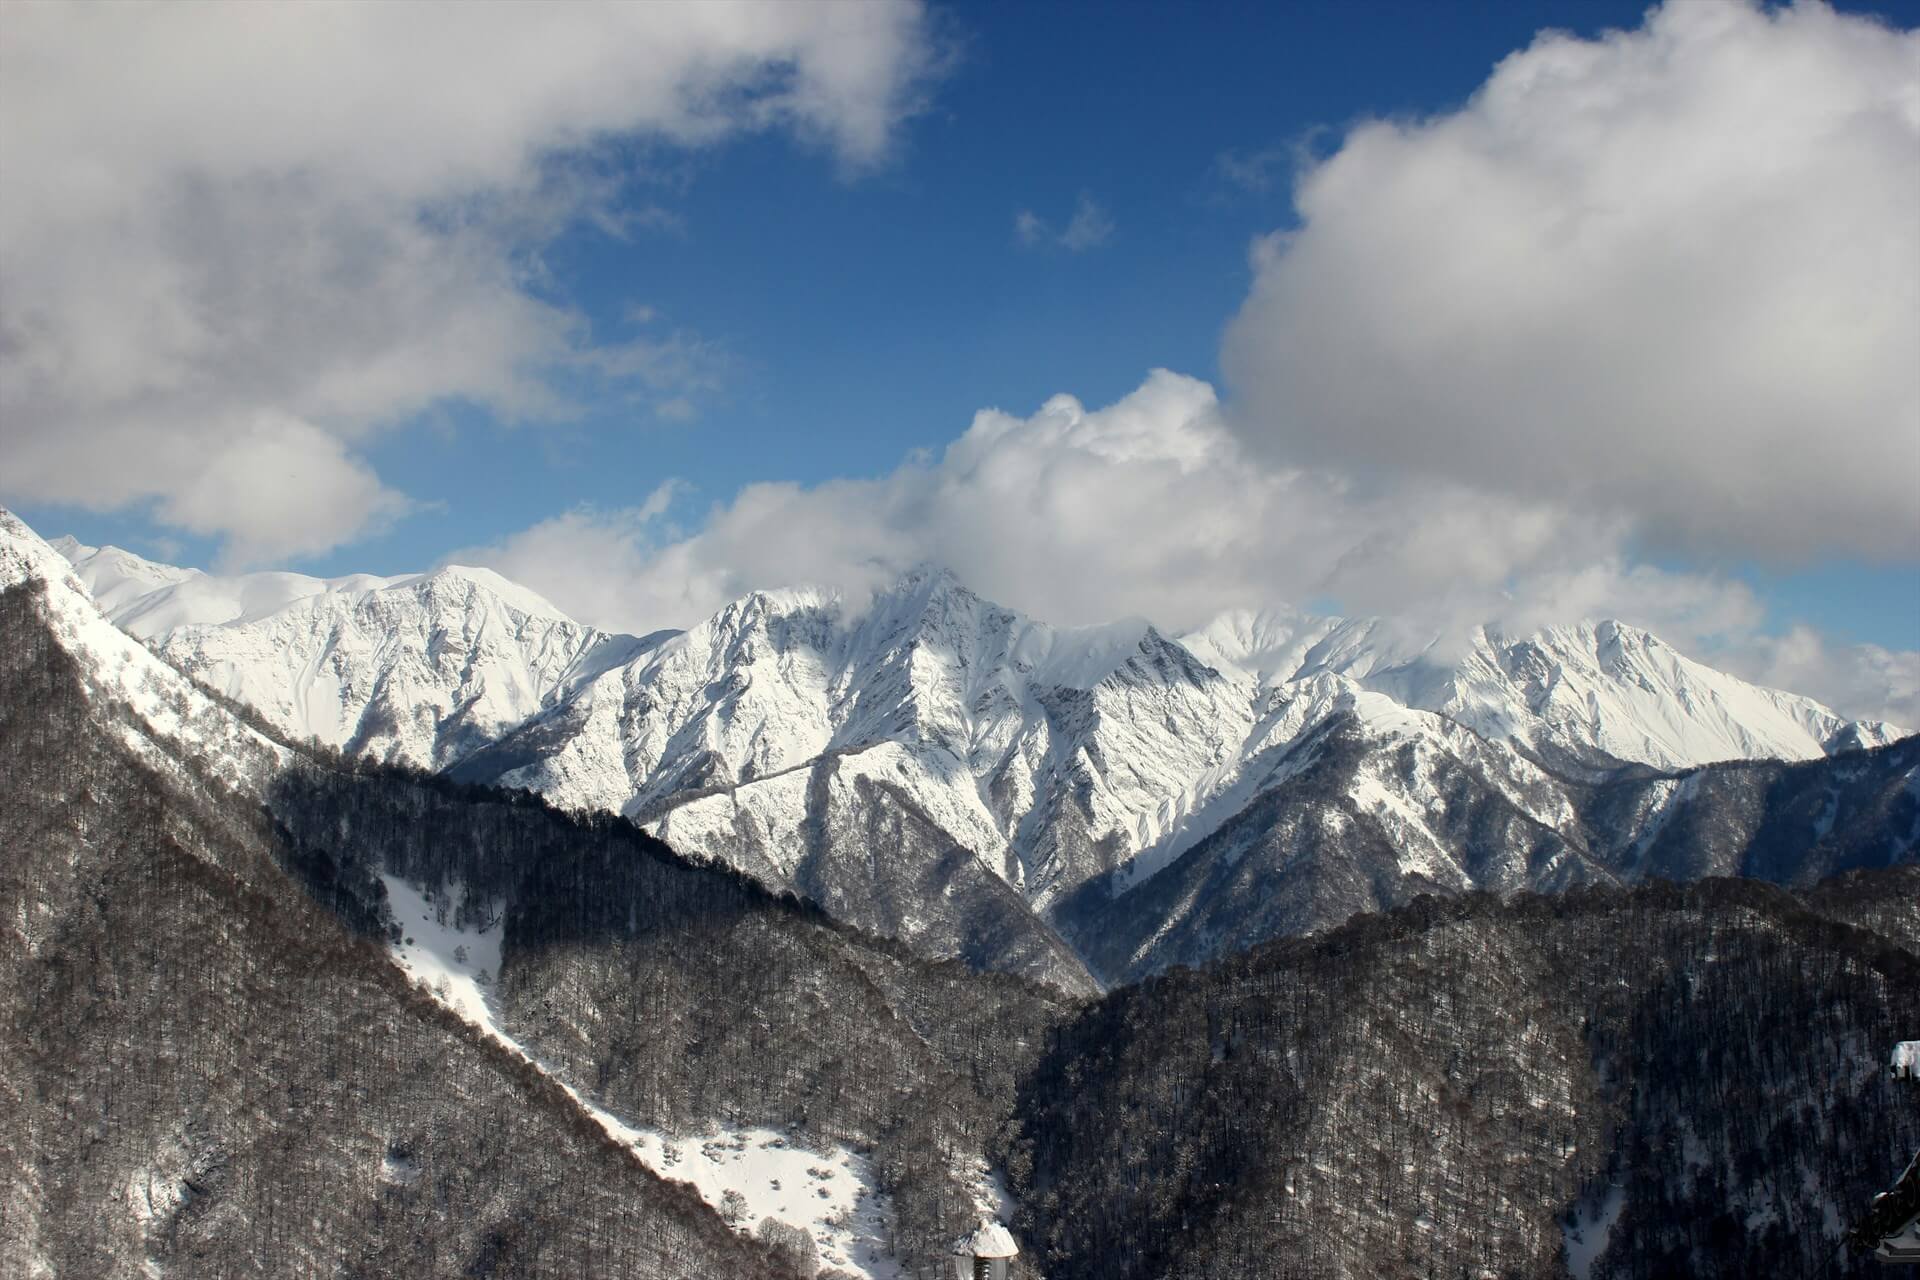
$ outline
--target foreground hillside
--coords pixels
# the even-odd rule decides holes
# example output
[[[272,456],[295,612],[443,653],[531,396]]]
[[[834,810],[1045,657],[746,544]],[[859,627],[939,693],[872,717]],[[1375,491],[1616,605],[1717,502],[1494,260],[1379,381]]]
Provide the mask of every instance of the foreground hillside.
[[[664,1183],[630,1158],[556,1088],[408,985],[377,944],[359,938],[277,870],[277,835],[254,806],[170,776],[115,740],[133,713],[90,701],[85,671],[45,627],[34,587],[0,592],[0,752],[10,779],[0,806],[0,907],[9,925],[0,941],[0,989],[8,1051],[0,1057],[0,1146],[7,1211],[0,1221],[0,1272],[20,1276],[510,1275],[791,1276],[775,1255],[727,1231],[690,1191]]]

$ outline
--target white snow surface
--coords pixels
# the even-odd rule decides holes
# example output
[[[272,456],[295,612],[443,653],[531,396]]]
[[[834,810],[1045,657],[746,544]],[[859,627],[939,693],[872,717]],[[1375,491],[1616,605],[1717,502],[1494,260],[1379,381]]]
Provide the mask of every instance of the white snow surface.
[[[984,1217],[975,1230],[955,1246],[955,1252],[970,1255],[976,1258],[1004,1258],[1017,1256],[1019,1249],[1010,1232],[998,1222]]]
[[[1920,1040],[1897,1042],[1891,1056],[1891,1067],[1895,1076],[1920,1078]]]
[[[742,826],[754,832],[767,861],[745,869],[777,882],[802,851],[812,763],[837,757],[836,788],[868,780],[895,788],[1041,910],[1090,877],[1113,869],[1116,890],[1136,887],[1303,766],[1316,730],[1341,715],[1378,743],[1410,744],[1418,763],[1411,778],[1378,767],[1355,781],[1351,799],[1406,839],[1405,870],[1450,883],[1458,872],[1428,831],[1442,757],[1465,758],[1546,827],[1573,821],[1528,757],[1600,767],[1624,760],[1672,770],[1730,758],[1803,759],[1899,736],[1887,725],[1850,722],[1806,698],[1750,685],[1685,657],[1646,632],[1611,620],[1570,624],[1515,637],[1482,627],[1454,645],[1393,619],[1320,617],[1284,609],[1230,613],[1175,639],[1136,619],[1094,628],[1055,628],[980,598],[943,570],[925,565],[861,603],[810,588],[753,592],[688,631],[639,639],[594,632],[486,571],[324,580],[280,573],[224,579],[69,543],[65,551],[125,625],[151,638],[171,661],[260,710],[278,727],[359,753],[444,769],[472,757],[464,775],[535,789],[566,808],[627,812],[686,852],[738,859]]]
[[[1309,618],[1304,615],[1229,613],[1181,640],[1213,665],[1237,670],[1264,685],[1290,685],[1318,673],[1337,673],[1410,708],[1437,712],[1486,736],[1536,750],[1557,749],[1673,770],[1735,758],[1809,759],[1825,754],[1857,727],[1859,745],[1880,745],[1900,737],[1899,729],[1877,722],[1851,722],[1808,698],[1752,685],[1686,657],[1644,630],[1609,620],[1546,627],[1528,636],[1510,637],[1486,626],[1472,630],[1463,653],[1443,653],[1438,636],[1415,634],[1393,620]]]
[[[729,1225],[751,1235],[763,1220],[773,1217],[812,1235],[824,1264],[870,1280],[893,1280],[903,1272],[884,1248],[891,1209],[887,1197],[878,1192],[873,1171],[867,1158],[839,1144],[804,1145],[794,1137],[768,1128],[711,1127],[691,1136],[678,1136],[629,1125],[558,1077],[502,1026],[489,993],[500,966],[503,927],[492,905],[468,903],[458,886],[436,896],[396,875],[382,873],[392,917],[402,936],[388,947],[395,963],[418,985],[511,1052],[548,1073],[612,1137],[662,1178],[689,1183],[716,1212],[734,1211]],[[741,1201],[730,1207],[727,1194],[737,1193]]]
[[[1616,1184],[1610,1185],[1600,1202],[1584,1204],[1562,1228],[1569,1272],[1576,1280],[1589,1280],[1595,1263],[1607,1247],[1611,1233],[1625,1206],[1625,1188]]]
[[[626,661],[636,642],[575,623],[538,595],[485,569],[449,567],[431,573],[382,578],[365,574],[326,580],[286,572],[223,577],[156,564],[116,548],[95,549],[64,538],[58,546],[112,620],[184,671],[253,708],[293,741],[313,740],[357,754],[429,768],[443,767],[536,714],[569,679],[598,673],[610,653]]]

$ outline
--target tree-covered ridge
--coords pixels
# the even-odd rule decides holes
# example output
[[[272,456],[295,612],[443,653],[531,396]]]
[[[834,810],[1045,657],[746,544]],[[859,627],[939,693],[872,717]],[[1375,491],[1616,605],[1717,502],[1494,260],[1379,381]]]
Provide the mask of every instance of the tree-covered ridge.
[[[686,860],[624,818],[561,814],[530,793],[507,793],[387,766],[303,767],[283,776],[270,802],[298,869],[314,893],[353,919],[382,920],[381,870],[423,885],[458,909],[499,911],[506,934],[494,995],[505,1027],[558,1076],[627,1123],[685,1133],[705,1124],[765,1125],[870,1151],[894,1212],[893,1244],[899,1257],[930,1267],[976,1212],[963,1174],[982,1158],[1010,1109],[1018,1076],[1044,1046],[1046,1028],[1072,1006],[1054,991],[1009,975],[977,973],[958,961],[928,962],[900,944],[839,925],[809,902],[774,894],[728,866]]]
[[[1914,865],[1920,845],[1920,736],[1809,761],[1739,760],[1678,771],[1625,768],[1584,779],[1543,769],[1503,774],[1503,756],[1465,728],[1453,727],[1444,750],[1413,741],[1384,752],[1353,717],[1333,717],[1281,762],[1287,777],[1149,880],[1118,896],[1106,882],[1092,881],[1061,904],[1057,919],[1096,973],[1112,982],[1130,981],[1178,964],[1196,965],[1270,939],[1330,928],[1357,913],[1387,910],[1425,893],[1559,891],[1578,886],[1739,875],[1799,887],[1850,870]],[[1401,798],[1395,804],[1375,805],[1384,788]]]
[[[1565,1228],[1600,1234],[1590,1277],[1812,1275],[1840,1252],[1842,1231],[1920,1146],[1920,1111],[1885,1078],[1885,1048],[1920,1023],[1920,957],[1889,938],[1814,915],[1786,892],[1746,881],[1716,880],[1545,897],[1426,899],[1316,937],[1270,944],[1201,970],[1181,969],[1116,992],[1065,1027],[1021,1092],[1018,1140],[1005,1153],[1023,1204],[1019,1225],[1054,1280],[1083,1276],[1277,1277],[1565,1274]],[[1848,891],[1877,896],[1900,876],[1855,876]],[[1837,1261],[1835,1274],[1871,1274],[1858,1255]]]

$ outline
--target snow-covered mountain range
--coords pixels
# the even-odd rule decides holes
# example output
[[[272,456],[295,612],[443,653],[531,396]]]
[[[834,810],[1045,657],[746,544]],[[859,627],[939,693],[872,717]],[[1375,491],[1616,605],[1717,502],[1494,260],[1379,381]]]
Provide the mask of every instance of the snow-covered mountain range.
[[[926,566],[858,605],[818,589],[754,592],[686,632],[613,636],[573,622],[539,597],[484,570],[324,580],[283,573],[219,578],[65,540],[57,545],[109,616],[181,670],[252,706],[288,736],[541,793],[562,806],[627,813],[684,851],[709,855],[817,899],[839,916],[942,953],[1018,968],[1056,963],[1053,945],[1013,919],[1029,910],[1057,926],[1111,977],[1275,931],[1310,928],[1429,889],[1554,887],[1649,874],[1648,845],[1688,802],[1684,777],[1722,760],[1810,761],[1894,742],[1899,731],[1721,674],[1623,622],[1581,622],[1518,637],[1483,628],[1449,648],[1390,619],[1337,619],[1282,610],[1228,614],[1187,635],[1169,636],[1143,621],[1058,629],[978,597],[946,571]],[[1289,906],[1216,919],[1225,883]],[[1627,779],[1664,793],[1629,805],[1608,789]],[[1888,859],[1912,855],[1912,824],[1889,833]],[[1915,787],[1911,771],[1895,770],[1871,800]]]

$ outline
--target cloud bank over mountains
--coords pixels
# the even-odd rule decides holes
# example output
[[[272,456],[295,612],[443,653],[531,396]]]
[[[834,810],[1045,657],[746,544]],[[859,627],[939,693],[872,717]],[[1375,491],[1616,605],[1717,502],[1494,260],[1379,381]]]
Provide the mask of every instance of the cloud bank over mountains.
[[[537,590],[575,618],[632,633],[694,624],[750,590],[804,584],[832,584],[858,598],[925,560],[944,563],[981,594],[1059,624],[1092,624],[1137,615],[1177,632],[1228,608],[1333,600],[1350,613],[1382,613],[1463,641],[1469,627],[1490,622],[1521,632],[1555,621],[1611,615],[1635,622],[1731,672],[1824,700],[1849,714],[1920,725],[1920,653],[1831,644],[1804,627],[1779,638],[1763,632],[1764,611],[1747,586],[1722,577],[1657,568],[1632,559],[1628,527],[1552,506],[1426,480],[1363,489],[1334,472],[1274,467],[1251,459],[1208,383],[1159,370],[1115,405],[1090,410],[1071,396],[1057,396],[1027,417],[985,410],[937,457],[914,456],[883,476],[807,485],[760,483],[685,519],[690,497],[668,483],[631,509],[570,511],[491,545],[454,552],[453,562],[484,564]]]
[[[935,57],[918,0],[836,5],[754,0],[724,5],[661,0],[631,5],[10,6],[0,27],[0,148],[8,175],[0,201],[0,422],[5,424],[7,495],[108,509],[150,500],[160,522],[223,539],[230,561],[246,565],[322,551],[360,536],[408,508],[362,456],[369,436],[440,401],[471,401],[509,420],[567,415],[565,384],[593,377],[632,382],[672,410],[680,392],[657,384],[678,353],[595,336],[578,313],[542,294],[537,249],[569,223],[590,216],[621,232],[618,183],[593,150],[608,145],[695,149],[750,130],[786,130],[857,169],[882,159],[901,120],[916,110]]]

